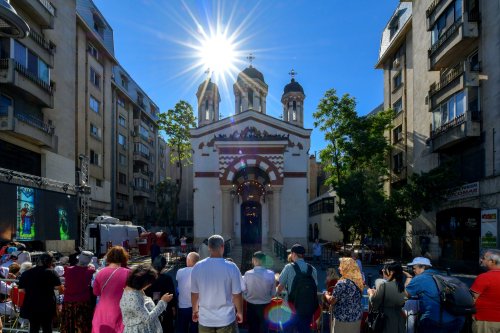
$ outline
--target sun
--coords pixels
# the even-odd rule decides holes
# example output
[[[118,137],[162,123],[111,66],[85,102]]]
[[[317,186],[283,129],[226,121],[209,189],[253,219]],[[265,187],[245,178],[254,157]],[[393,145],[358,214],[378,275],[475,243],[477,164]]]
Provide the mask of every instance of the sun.
[[[234,68],[237,58],[237,53],[235,50],[235,45],[231,38],[221,33],[212,36],[208,36],[202,41],[198,51],[198,57],[200,58],[201,66],[218,76],[223,76],[230,73],[230,71]]]

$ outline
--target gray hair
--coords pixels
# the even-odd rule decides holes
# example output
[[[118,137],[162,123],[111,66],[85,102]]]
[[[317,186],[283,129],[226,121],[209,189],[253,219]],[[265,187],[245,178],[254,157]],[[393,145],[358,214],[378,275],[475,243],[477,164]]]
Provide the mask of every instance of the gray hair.
[[[496,265],[500,265],[500,250],[498,249],[488,249],[484,251],[484,256],[488,255],[488,258],[494,262],[495,262]]]
[[[208,247],[211,249],[217,249],[223,246],[224,244],[224,240],[222,236],[218,235],[212,235],[208,240]]]
[[[195,264],[199,261],[200,257],[198,253],[196,252],[190,252],[187,256],[188,259],[194,264]]]

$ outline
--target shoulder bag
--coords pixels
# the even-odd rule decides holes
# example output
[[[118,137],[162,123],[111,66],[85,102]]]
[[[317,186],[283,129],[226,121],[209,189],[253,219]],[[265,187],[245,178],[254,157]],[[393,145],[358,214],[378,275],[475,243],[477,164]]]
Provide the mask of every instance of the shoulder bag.
[[[366,320],[366,324],[368,328],[369,332],[375,333],[379,333],[383,332],[385,324],[384,304],[385,300],[385,292],[386,286],[387,285],[383,284],[383,292],[382,301],[380,305],[375,311],[371,306]],[[381,286],[378,288],[382,288],[382,284]]]

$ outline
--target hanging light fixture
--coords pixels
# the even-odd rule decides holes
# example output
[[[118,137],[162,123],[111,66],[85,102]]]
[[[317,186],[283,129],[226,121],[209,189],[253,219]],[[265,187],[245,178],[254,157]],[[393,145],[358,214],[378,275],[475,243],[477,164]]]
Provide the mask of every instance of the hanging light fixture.
[[[10,4],[8,0],[0,0],[0,36],[13,38],[17,39],[21,39],[26,37],[29,33],[30,29],[27,23],[19,16],[15,10]]]

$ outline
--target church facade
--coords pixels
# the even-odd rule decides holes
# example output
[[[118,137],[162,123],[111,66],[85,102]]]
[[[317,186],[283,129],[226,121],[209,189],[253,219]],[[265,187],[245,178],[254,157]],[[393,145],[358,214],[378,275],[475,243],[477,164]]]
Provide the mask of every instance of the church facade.
[[[308,195],[308,166],[311,129],[304,129],[304,90],[294,78],[286,85],[282,96],[283,114],[282,119],[277,119],[266,114],[266,100],[268,89],[262,73],[250,65],[239,74],[233,88],[235,99],[234,115],[219,120],[219,109],[220,97],[217,85],[208,79],[201,84],[197,92],[198,102],[198,127],[191,131],[191,142],[193,150],[193,197],[194,241],[198,243],[213,234],[221,234],[226,240],[231,239],[235,244],[259,246],[271,244],[273,239],[290,244],[307,241]]]

